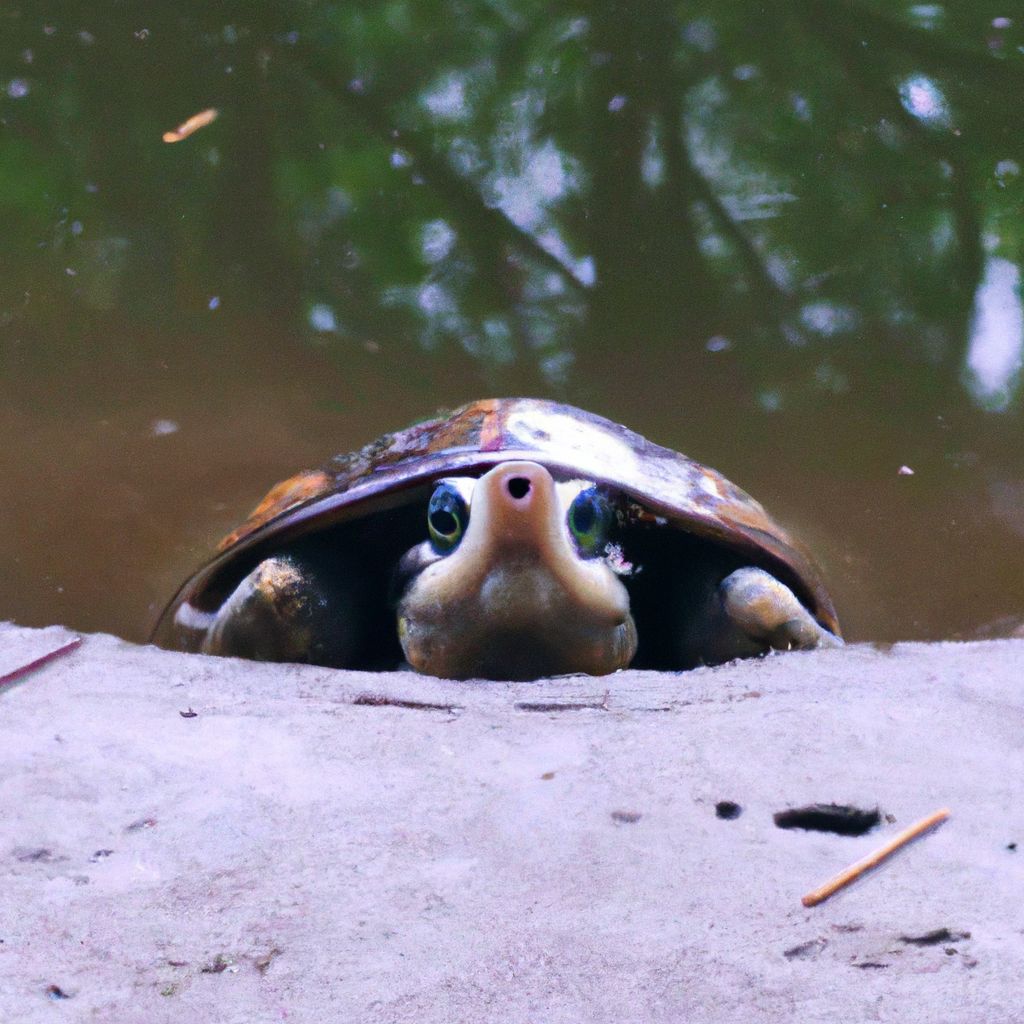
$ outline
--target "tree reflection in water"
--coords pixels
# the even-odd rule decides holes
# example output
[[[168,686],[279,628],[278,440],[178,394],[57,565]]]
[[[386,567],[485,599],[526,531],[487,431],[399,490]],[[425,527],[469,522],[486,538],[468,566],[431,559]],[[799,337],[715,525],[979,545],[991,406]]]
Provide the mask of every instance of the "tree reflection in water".
[[[1013,101],[1024,81],[1024,22],[992,3],[893,5],[859,0],[773,4],[564,4],[397,2],[301,6],[185,4],[147,10],[68,5],[61,18],[45,22],[26,8],[5,18],[7,83],[0,162],[5,169],[9,272],[4,279],[6,317],[21,317],[29,254],[42,243],[61,272],[74,262],[57,315],[79,302],[99,309],[128,294],[141,315],[175,316],[215,288],[302,319],[332,345],[394,337],[429,349],[455,345],[486,365],[530,361],[552,385],[567,380],[579,360],[633,346],[701,347],[712,337],[737,338],[749,371],[764,383],[839,390],[887,365],[929,366],[928,379],[959,380],[974,323],[968,379],[978,401],[1007,405],[1016,391],[1021,335],[1019,315],[1002,317],[999,382],[977,366],[993,318],[984,305],[1002,281],[1000,305],[1019,301],[1009,266],[1018,266],[1023,135]],[[152,146],[161,133],[210,103],[224,111],[220,121],[170,151]]]

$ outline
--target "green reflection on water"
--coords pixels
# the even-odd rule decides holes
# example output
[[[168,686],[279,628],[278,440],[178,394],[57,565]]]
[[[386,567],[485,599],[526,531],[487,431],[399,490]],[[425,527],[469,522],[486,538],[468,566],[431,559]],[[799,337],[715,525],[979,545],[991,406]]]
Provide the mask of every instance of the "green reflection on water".
[[[1016,100],[1024,83],[1024,8],[988,2],[894,6],[885,2],[484,4],[413,2],[288,5],[62,5],[58,17],[24,5],[3,14],[0,111],[2,377],[8,430],[21,441],[4,455],[25,510],[66,503],[49,518],[24,511],[4,551],[14,585],[3,613],[42,622],[54,618],[141,635],[139,611],[276,477],[430,410],[484,393],[537,392],[585,404],[720,466],[798,525],[822,553],[857,632],[883,637],[960,632],[1024,605],[1020,516],[1008,498],[1023,476],[1019,455],[1024,134]],[[69,543],[57,565],[47,530],[60,531],[71,504],[96,554]],[[182,143],[163,145],[161,133],[211,105],[220,118]],[[972,585],[971,598],[931,585],[937,567]],[[105,543],[111,519],[134,532],[126,545]],[[147,425],[166,419],[182,428],[155,436]],[[126,576],[114,570],[131,552],[138,566]],[[914,462],[914,478],[895,479],[898,466]]]

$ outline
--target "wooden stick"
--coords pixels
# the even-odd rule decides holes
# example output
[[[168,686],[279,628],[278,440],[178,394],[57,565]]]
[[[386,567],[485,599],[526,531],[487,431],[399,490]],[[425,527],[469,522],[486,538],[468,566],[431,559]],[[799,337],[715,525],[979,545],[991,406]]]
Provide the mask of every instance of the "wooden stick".
[[[66,644],[47,653],[34,660],[0,676],[0,686],[12,683],[53,660],[69,653],[78,648],[84,640],[79,635]]]
[[[804,896],[801,901],[805,907],[812,907],[824,901],[836,892],[879,864],[899,849],[949,817],[950,813],[949,808],[943,808],[932,813],[899,833],[883,846],[855,863],[837,875],[828,882]]]

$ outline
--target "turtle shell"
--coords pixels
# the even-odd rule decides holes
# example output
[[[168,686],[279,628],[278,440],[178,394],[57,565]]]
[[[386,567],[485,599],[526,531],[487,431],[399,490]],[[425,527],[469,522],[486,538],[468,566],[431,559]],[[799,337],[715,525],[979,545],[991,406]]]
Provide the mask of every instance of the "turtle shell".
[[[214,610],[224,597],[225,581],[236,580],[270,552],[316,531],[413,502],[436,478],[463,473],[477,476],[502,461],[527,459],[543,465],[557,475],[585,478],[618,490],[629,499],[636,515],[723,546],[767,569],[792,588],[824,627],[839,635],[838,619],[819,572],[808,553],[768,515],[762,505],[719,473],[679,453],[653,443],[625,427],[590,412],[552,401],[522,397],[474,401],[445,415],[381,437],[357,452],[336,456],[319,469],[304,471],[274,486],[246,520],[219,543],[217,556],[185,583],[163,613],[154,632],[154,641],[166,646],[192,648],[175,633],[174,620],[179,607],[187,602],[197,610]]]

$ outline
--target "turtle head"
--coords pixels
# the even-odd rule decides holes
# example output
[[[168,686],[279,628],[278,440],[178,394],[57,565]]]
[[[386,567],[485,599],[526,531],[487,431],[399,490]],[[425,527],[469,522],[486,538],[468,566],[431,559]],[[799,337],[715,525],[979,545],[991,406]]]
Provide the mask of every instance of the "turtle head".
[[[587,480],[556,481],[546,468],[532,461],[504,461],[479,478],[449,478],[437,481],[426,514],[430,541],[411,550],[404,561],[409,578],[398,604],[399,635],[408,663],[418,671],[443,677],[521,679],[567,673],[605,674],[628,665],[636,650],[636,634],[626,589],[604,556],[614,514],[606,498]]]

